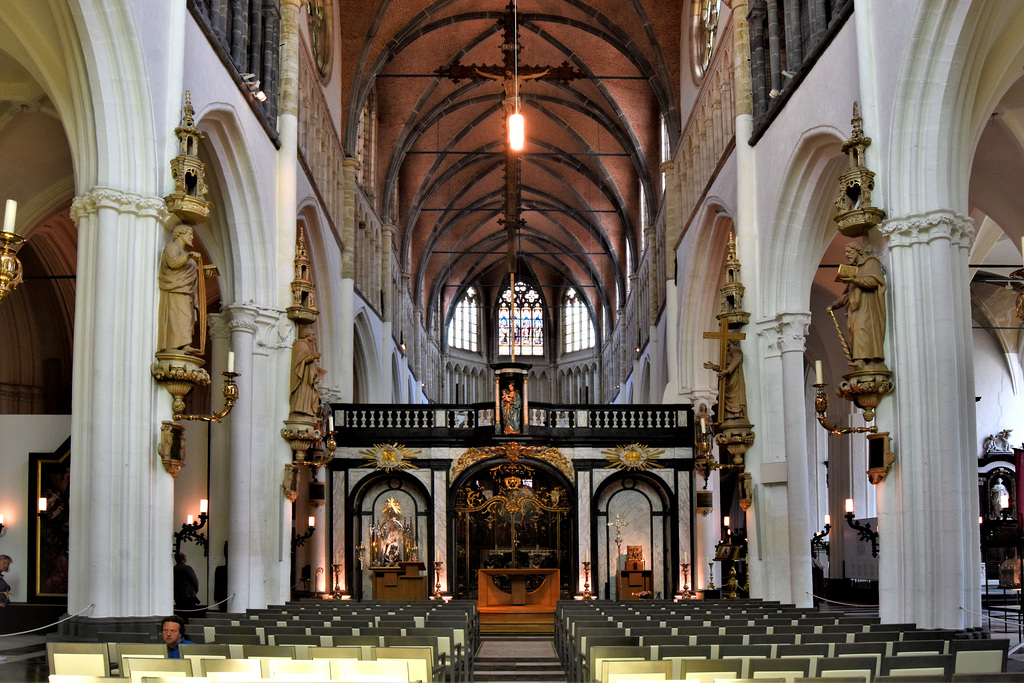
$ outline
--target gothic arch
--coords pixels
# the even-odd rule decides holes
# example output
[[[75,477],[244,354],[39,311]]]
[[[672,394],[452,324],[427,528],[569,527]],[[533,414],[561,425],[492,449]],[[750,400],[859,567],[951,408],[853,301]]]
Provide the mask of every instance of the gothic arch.
[[[384,399],[380,396],[379,378],[381,365],[377,347],[374,341],[374,336],[366,311],[360,311],[356,316],[354,322],[353,373],[354,386],[353,397],[353,402],[360,403],[368,403],[377,402]]]

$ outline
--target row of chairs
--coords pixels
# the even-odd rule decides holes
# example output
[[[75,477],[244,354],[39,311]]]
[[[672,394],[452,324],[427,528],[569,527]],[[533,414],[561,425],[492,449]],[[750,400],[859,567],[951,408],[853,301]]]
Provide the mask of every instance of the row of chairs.
[[[429,647],[385,647],[311,648],[308,659],[288,658],[281,648],[262,646],[245,646],[244,658],[229,658],[226,650],[210,650],[218,646],[182,644],[180,659],[166,659],[166,647],[159,645],[164,651],[162,657],[155,651],[139,656],[140,648],[123,648],[119,662],[120,680],[129,679],[135,683],[149,677],[207,677],[213,680],[294,679],[325,681],[354,681],[381,676],[399,683],[432,683],[443,679],[443,668],[434,667],[434,655]],[[109,656],[104,643],[50,643],[47,648],[52,682],[72,683],[61,678],[69,675],[88,676],[107,681],[118,680],[110,677]]]
[[[785,667],[785,664],[765,663],[775,660],[799,658],[811,660],[806,673],[798,667],[786,670],[786,680],[815,674],[817,665],[824,660],[845,659],[825,666],[839,671],[855,657],[871,658],[871,677],[887,675],[890,667],[902,673],[913,665],[928,673],[1005,672],[1009,641],[954,640],[954,632],[917,630],[912,624],[882,625],[872,618],[811,614],[802,619],[788,619],[784,625],[778,615],[793,608],[779,605],[746,605],[732,614],[726,605],[719,626],[708,625],[707,612],[723,607],[709,604],[696,609],[685,606],[681,611],[694,611],[694,620],[678,619],[678,614],[666,615],[666,609],[655,609],[643,620],[644,605],[582,604],[560,604],[556,625],[556,644],[570,680],[603,681],[602,663],[608,659],[659,660],[679,662],[668,676],[686,670],[682,662],[695,659],[738,661],[741,674],[748,674],[752,662],[758,659],[757,667]],[[766,626],[765,620],[777,622]]]

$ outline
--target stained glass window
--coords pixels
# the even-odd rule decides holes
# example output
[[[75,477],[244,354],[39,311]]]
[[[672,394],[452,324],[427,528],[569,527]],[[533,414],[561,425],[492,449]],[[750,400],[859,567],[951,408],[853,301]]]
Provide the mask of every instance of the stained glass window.
[[[595,345],[595,329],[589,312],[582,298],[575,289],[570,289],[567,293],[563,303],[564,352],[568,353],[584,349],[591,348]]]
[[[469,287],[457,305],[448,325],[448,346],[477,353],[479,340],[478,329],[478,297],[475,288]]]
[[[508,288],[503,293],[499,302],[498,325],[499,355],[511,355],[514,348],[515,355],[544,355],[544,322],[543,303],[538,292],[526,283],[516,281],[514,289],[515,297]]]

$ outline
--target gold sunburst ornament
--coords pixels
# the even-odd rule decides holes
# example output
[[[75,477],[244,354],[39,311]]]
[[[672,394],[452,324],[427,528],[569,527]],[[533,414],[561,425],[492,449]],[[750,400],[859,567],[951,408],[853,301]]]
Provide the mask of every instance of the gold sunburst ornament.
[[[664,449],[653,449],[646,445],[635,443],[622,445],[610,450],[602,451],[610,464],[605,468],[612,468],[643,471],[653,467],[662,467],[654,461],[663,453]]]
[[[360,455],[367,457],[366,465],[373,465],[375,469],[389,471],[400,469],[419,469],[409,461],[413,455],[420,454],[420,450],[412,450],[401,444],[375,444],[371,449],[360,451]]]

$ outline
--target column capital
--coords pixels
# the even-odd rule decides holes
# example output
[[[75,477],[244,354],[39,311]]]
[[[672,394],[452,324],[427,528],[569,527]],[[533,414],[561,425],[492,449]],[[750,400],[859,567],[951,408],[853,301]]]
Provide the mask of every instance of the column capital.
[[[226,321],[227,326],[232,332],[237,331],[247,332],[251,334],[255,334],[257,328],[255,322],[259,309],[254,304],[233,304],[223,308],[230,315],[230,319]]]
[[[229,316],[225,313],[217,313],[215,314],[208,314],[207,319],[208,334],[212,338],[226,339],[230,338],[231,329],[229,321]]]
[[[811,321],[811,315],[806,312],[792,312],[788,313],[781,313],[773,318],[757,322],[758,334],[767,344],[766,357],[777,356],[785,353],[796,352],[803,353],[805,349],[806,337]]]
[[[661,163],[660,169],[663,173],[670,174],[674,172],[675,168],[675,164],[673,160],[669,159]]]
[[[898,246],[908,246],[927,243],[939,239],[946,239],[959,246],[970,248],[974,238],[974,226],[972,218],[963,216],[951,210],[941,209],[930,212],[885,220],[879,226],[879,231],[890,241],[890,248]]]
[[[351,157],[346,157],[342,162],[343,172],[355,174],[361,167],[361,164],[358,159]]]
[[[85,193],[74,198],[70,211],[71,218],[76,224],[85,216],[95,214],[99,209],[110,208],[122,213],[132,214],[141,217],[154,219],[166,226],[170,225],[175,218],[167,209],[163,198],[142,195],[118,190],[113,188],[96,186]]]

